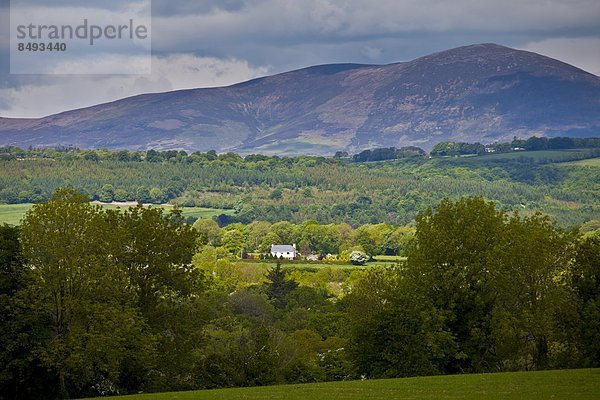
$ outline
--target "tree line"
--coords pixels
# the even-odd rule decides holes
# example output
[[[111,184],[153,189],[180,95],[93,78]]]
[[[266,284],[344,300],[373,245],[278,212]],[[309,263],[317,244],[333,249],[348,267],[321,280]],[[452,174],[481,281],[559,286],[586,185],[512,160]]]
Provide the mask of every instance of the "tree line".
[[[535,151],[514,159],[496,159],[491,157],[441,158],[428,159],[424,157],[405,158],[376,163],[347,161],[321,157],[282,157],[219,155],[213,161],[191,162],[177,156],[161,162],[117,161],[112,159],[118,152],[108,152],[97,161],[79,157],[84,151],[71,150],[60,153],[66,158],[49,158],[33,155],[0,162],[0,203],[35,203],[48,200],[58,187],[71,187],[95,200],[106,202],[117,201],[139,201],[143,203],[163,203],[233,210],[232,217],[223,221],[247,223],[260,219],[271,222],[286,221],[297,223],[312,219],[324,224],[345,222],[353,226],[379,223],[406,224],[413,220],[419,210],[435,204],[445,197],[454,198],[471,195],[481,195],[508,209],[544,210],[564,226],[583,223],[596,218],[597,210],[593,189],[598,176],[598,168],[586,168],[561,162],[589,156],[593,150],[562,152],[557,158],[541,159],[533,158]],[[55,152],[59,150],[45,149],[30,151]],[[573,203],[567,207],[565,201]]]
[[[478,197],[454,202],[446,200],[417,216],[415,244],[409,251],[407,265],[393,269],[368,271],[347,297],[350,322],[351,352],[359,371],[369,377],[381,377],[472,372],[486,372],[591,366],[599,366],[600,313],[600,239],[597,235],[582,239],[576,233],[561,230],[541,215],[522,217],[497,210],[494,205]]]
[[[299,224],[283,221],[272,224],[266,221],[254,221],[249,224],[233,223],[220,227],[216,221],[211,219],[200,219],[195,222],[193,226],[206,243],[220,254],[238,258],[247,253],[257,253],[261,255],[268,255],[272,244],[280,244],[295,245],[302,256],[315,255],[322,259],[328,256],[333,260],[348,262],[351,251],[361,251],[371,258],[380,255],[391,255],[404,256],[414,236],[414,228],[407,226],[393,226],[385,223],[375,224],[367,224],[354,228],[348,224],[320,224],[314,220],[309,220]]]
[[[26,150],[15,146],[0,147],[0,160],[27,159],[41,158],[52,159],[74,160],[81,159],[91,161],[148,162],[156,163],[165,162],[203,163],[218,161],[224,161],[230,163],[253,163],[259,161],[282,162],[288,164],[305,159],[332,160],[326,157],[310,157],[306,156],[290,157],[269,156],[258,154],[251,154],[243,157],[235,153],[230,152],[219,154],[214,150],[203,152],[198,151],[190,153],[182,150],[167,150],[163,151],[152,149],[146,151],[110,150],[105,148],[85,150],[74,147],[38,148],[31,147]],[[518,149],[531,151],[544,150],[557,150],[595,148],[600,148],[600,138],[554,137],[550,138],[533,136],[526,139],[515,138],[510,142],[498,142],[490,144],[487,147],[497,152],[509,152]],[[422,158],[428,154],[424,149],[414,146],[367,149],[350,156],[346,151],[339,151],[334,154],[333,159],[351,158],[355,162],[380,161],[407,158]],[[485,145],[477,143],[446,141],[435,145],[429,154],[433,156],[440,156],[474,154],[485,154]]]
[[[510,142],[498,142],[487,145],[487,146],[480,143],[471,143],[447,141],[436,144],[430,153],[433,156],[484,155],[486,152],[503,153],[518,151],[560,150],[577,149],[596,149],[600,148],[600,138],[596,137],[586,138],[560,137],[552,137],[552,138],[532,136],[526,139],[520,139],[516,137]]]
[[[0,397],[8,399],[78,397],[160,391],[437,374],[600,366],[600,238],[596,235],[581,236],[575,231],[564,231],[539,214],[525,217],[504,212],[479,197],[444,201],[418,215],[406,263],[389,268],[371,268],[346,271],[324,268],[308,273],[277,265],[263,272],[250,265],[219,257],[210,241],[225,241],[231,231],[185,224],[178,211],[163,216],[162,210],[138,206],[125,210],[106,210],[89,203],[88,197],[65,189],[57,191],[49,201],[32,207],[20,227],[0,227],[0,304],[3,311],[0,329]],[[322,225],[291,228],[307,238]],[[277,231],[276,224],[263,230],[268,235]]]

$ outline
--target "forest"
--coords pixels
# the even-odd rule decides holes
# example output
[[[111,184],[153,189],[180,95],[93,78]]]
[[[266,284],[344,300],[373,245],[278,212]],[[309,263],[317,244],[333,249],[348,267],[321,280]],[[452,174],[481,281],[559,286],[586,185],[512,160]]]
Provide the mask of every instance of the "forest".
[[[70,187],[94,200],[105,202],[135,201],[157,204],[165,203],[231,210],[218,221],[222,225],[238,222],[248,224],[258,219],[271,222],[288,221],[298,224],[310,219],[323,224],[346,223],[354,227],[365,224],[386,223],[399,226],[411,223],[419,211],[434,205],[444,198],[458,199],[463,196],[480,196],[496,202],[503,210],[520,212],[526,215],[541,211],[566,228],[599,219],[597,194],[600,189],[600,169],[597,165],[577,163],[581,160],[598,160],[599,148],[550,149],[548,143],[536,151],[523,151],[463,157],[431,157],[415,148],[368,150],[352,157],[271,157],[259,155],[240,156],[233,153],[218,154],[214,152],[188,154],[181,151],[158,151],[134,152],[124,151],[61,149],[22,149],[7,147],[0,149],[0,204],[36,203],[48,200],[57,188]],[[582,144],[594,145],[593,138]],[[380,161],[389,156],[401,158]]]
[[[105,209],[90,202],[88,196],[69,189],[58,189],[47,202],[34,205],[18,227],[0,226],[0,379],[0,395],[3,399],[60,398],[196,389],[462,373],[600,367],[600,235],[564,229],[539,213],[527,216],[503,210],[480,197],[444,199],[418,213],[411,231],[390,226],[364,226],[276,223],[255,220],[253,225],[231,224],[222,228],[209,219],[187,224],[177,209],[165,215],[160,208],[139,206],[125,209]],[[276,240],[297,240],[314,252],[346,251],[359,248],[366,252],[402,251],[407,259],[392,266],[295,268],[293,263],[271,263],[265,273],[239,259],[237,245],[258,249],[276,236]],[[389,237],[398,237],[399,247],[390,246]]]

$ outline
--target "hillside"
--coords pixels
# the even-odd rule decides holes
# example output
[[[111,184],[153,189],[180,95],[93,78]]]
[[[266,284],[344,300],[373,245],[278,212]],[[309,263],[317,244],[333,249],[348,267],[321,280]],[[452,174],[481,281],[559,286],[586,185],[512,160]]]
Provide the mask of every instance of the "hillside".
[[[0,211],[17,203],[36,203],[50,199],[54,191],[61,187],[71,187],[103,202],[138,201],[157,204],[169,203],[215,209],[227,209],[234,213],[230,222],[250,223],[255,220],[301,222],[313,219],[325,224],[346,222],[354,226],[370,223],[408,224],[415,215],[445,198],[481,196],[494,201],[501,207],[529,215],[537,211],[547,214],[563,226],[568,227],[600,218],[597,198],[600,191],[600,168],[589,160],[581,165],[567,162],[588,159],[599,155],[596,149],[531,151],[466,157],[421,157],[380,162],[356,162],[320,157],[301,157],[279,158],[263,156],[249,156],[244,159],[234,154],[223,154],[212,158],[207,154],[177,155],[169,160],[157,156],[149,161],[141,161],[149,154],[104,151],[74,150],[24,150],[10,154],[0,152],[0,203],[8,203]],[[15,209],[7,210],[7,222],[19,219]]]
[[[600,78],[562,62],[540,55],[492,44],[479,44],[440,52],[408,62],[380,66],[347,64],[317,66],[253,80],[228,87],[186,90],[142,95],[37,119],[0,119],[0,145],[35,146],[46,147],[72,145],[82,148],[100,148],[142,150],[151,148],[250,153],[279,154],[332,154],[337,150],[359,151],[365,148],[414,145],[429,149],[436,143],[445,140],[490,142],[534,135],[559,136],[594,136],[600,132]]]

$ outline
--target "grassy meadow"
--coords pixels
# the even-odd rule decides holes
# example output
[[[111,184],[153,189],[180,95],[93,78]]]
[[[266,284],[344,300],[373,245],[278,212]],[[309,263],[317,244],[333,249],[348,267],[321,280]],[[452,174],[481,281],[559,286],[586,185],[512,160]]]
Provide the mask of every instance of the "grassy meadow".
[[[575,161],[564,163],[564,165],[582,166],[585,167],[600,167],[600,158],[590,158],[592,159],[587,159],[583,160]]]
[[[24,204],[0,204],[0,224],[18,225],[25,214],[33,205],[32,203],[26,203]],[[217,215],[224,214],[229,214],[233,212],[232,210],[218,209],[198,207],[180,207],[184,218],[190,217],[201,218],[211,218]],[[103,207],[108,208],[117,208],[128,207],[109,204],[102,204]],[[155,206],[159,206],[168,211],[174,207],[168,204],[162,205],[153,205]]]
[[[586,400],[598,399],[600,395],[600,369],[581,369],[579,370],[564,370],[508,373],[476,374],[356,381],[335,382],[312,384],[272,386],[258,387],[133,395],[112,397],[115,400],[217,400],[278,399],[293,400],[309,399],[360,400],[365,399],[376,400],[399,399],[421,400],[448,399],[515,399],[524,400],[553,399]]]
[[[566,160],[576,158],[579,156],[586,157],[585,154],[590,151],[587,149],[569,149],[567,150],[551,150],[529,151],[520,151],[505,153],[498,153],[486,154],[482,156],[460,157],[454,157],[454,159],[459,159],[462,161],[467,160],[477,162],[488,161],[511,160],[517,160],[525,158],[531,159],[535,161],[552,160],[558,161],[562,159]]]
[[[18,225],[25,214],[34,204],[29,203],[24,204],[0,204],[0,224]]]
[[[348,268],[354,269],[359,268],[382,266],[389,266],[402,263],[406,260],[406,257],[398,256],[392,256],[378,255],[364,265],[363,266],[351,264],[350,262],[343,262],[323,260],[317,261],[312,261],[296,260],[292,261],[282,260],[279,261],[284,268],[302,270],[310,270],[324,267],[339,268],[343,269]],[[238,262],[249,264],[261,269],[265,270],[278,262],[278,260],[241,260]]]

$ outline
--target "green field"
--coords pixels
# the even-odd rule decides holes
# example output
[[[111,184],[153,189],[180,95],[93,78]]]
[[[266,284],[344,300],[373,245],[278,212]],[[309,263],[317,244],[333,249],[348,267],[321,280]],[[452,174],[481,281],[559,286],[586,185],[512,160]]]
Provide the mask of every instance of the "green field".
[[[403,262],[407,258],[396,256],[376,256],[373,261],[367,262],[365,265],[361,266],[354,265],[348,262],[338,262],[316,261],[312,262],[302,261],[279,261],[282,265],[284,268],[309,271],[325,267],[344,269],[356,269],[383,266],[389,266]],[[274,266],[278,261],[276,260],[240,260],[239,263],[244,263],[265,271],[269,268]]]
[[[440,159],[453,160],[460,162],[477,162],[475,163],[504,160],[516,160],[524,158],[528,158],[535,161],[546,160],[552,160],[557,161],[589,157],[590,149],[570,149],[568,150],[551,150],[529,151],[518,151],[507,153],[486,154],[481,156],[459,157],[440,157]]]
[[[374,258],[376,262],[402,262],[406,260],[406,257],[391,255],[379,255],[375,257]]]
[[[26,212],[31,208],[33,204],[27,203],[25,204],[0,204],[0,224],[18,225]]]
[[[401,399],[421,400],[430,399],[564,399],[600,399],[600,369],[571,370],[463,375],[360,381],[334,382],[328,383],[214,390],[151,394],[112,397],[112,399],[142,400],[146,399],[203,400],[270,399],[316,399],[355,400],[370,399],[374,400]]]
[[[188,217],[192,217],[200,219],[207,219],[212,218],[221,214],[225,214],[229,215],[233,214],[234,210],[218,209],[207,208],[199,207],[180,207],[183,217],[187,218]],[[162,207],[168,210],[172,207],[166,206]]]
[[[18,225],[25,214],[34,204],[29,203],[24,204],[0,204],[0,224]],[[182,214],[185,218],[189,217],[202,218],[211,218],[220,214],[231,214],[234,210],[215,209],[199,207],[181,207]],[[103,204],[103,207],[110,208],[118,208],[118,206],[107,204]],[[156,205],[163,207],[166,211],[173,207],[169,205]]]
[[[600,167],[600,158],[591,158],[593,159],[588,159],[570,162],[564,163],[563,165],[583,166],[586,167]]]

